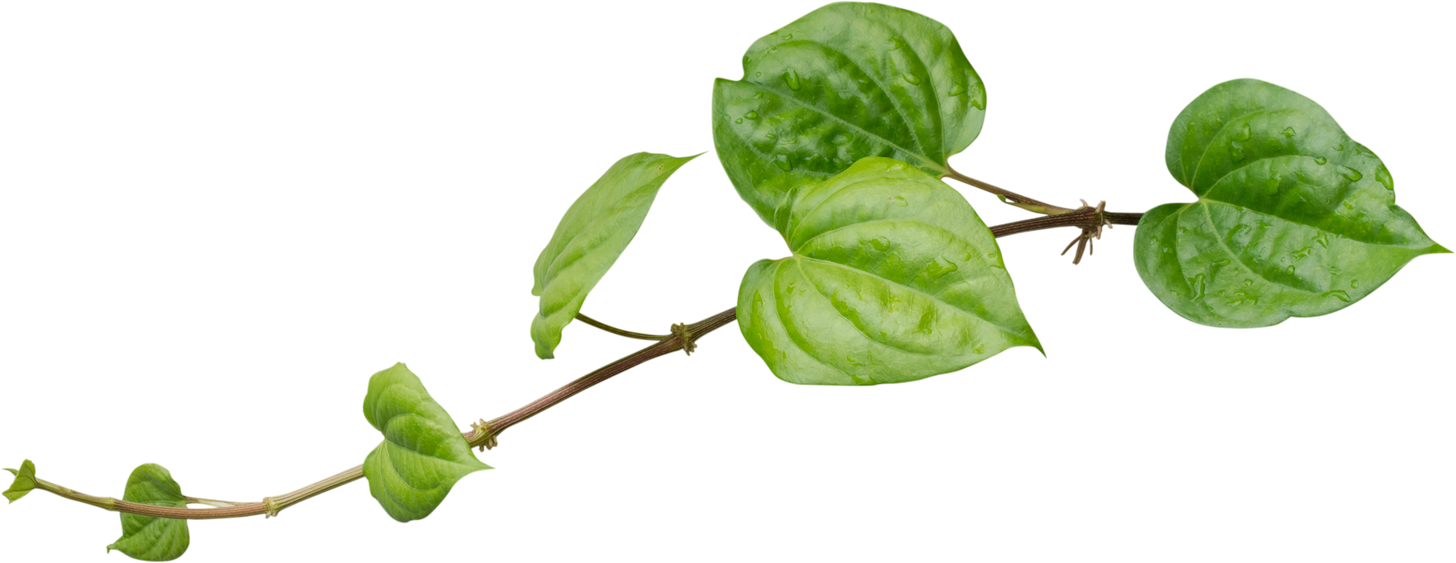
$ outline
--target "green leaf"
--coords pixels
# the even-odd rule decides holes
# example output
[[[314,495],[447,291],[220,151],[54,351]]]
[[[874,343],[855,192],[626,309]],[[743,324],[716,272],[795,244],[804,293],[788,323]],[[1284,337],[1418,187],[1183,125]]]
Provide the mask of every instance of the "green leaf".
[[[1136,266],[1144,282],[1165,305],[1189,320],[1210,326],[1255,327],[1274,325],[1290,317],[1318,316],[1342,309],[1374,291],[1415,256],[1448,251],[1429,239],[1409,213],[1396,206],[1392,174],[1373,152],[1351,139],[1322,107],[1302,95],[1263,81],[1244,79],[1219,84],[1198,97],[1175,119],[1169,134],[1166,157],[1170,173],[1199,198],[1195,203],[1162,205],[1150,211],[1139,222],[1135,244]]]
[[[714,139],[719,158],[742,198],[770,225],[789,191],[802,184],[826,181],[863,157],[882,156],[909,162],[931,175],[942,176],[950,172],[948,158],[968,147],[981,130],[987,100],[985,86],[968,61],[951,31],[939,22],[910,11],[873,3],[834,3],[818,9],[753,44],[743,57],[744,78],[738,81],[716,80],[713,101]]]
[[[19,470],[7,468],[5,469],[15,475],[15,479],[10,487],[2,494],[12,503],[27,495],[29,492],[37,487],[34,464],[29,460],[24,460]]]
[[[443,501],[454,484],[465,475],[491,467],[477,460],[452,420],[441,406],[432,399],[418,378],[403,363],[372,375],[364,405],[364,413],[369,422],[384,435],[385,440],[367,456],[363,468],[371,493],[390,516],[401,522],[426,518]]]
[[[638,153],[619,160],[579,198],[564,215],[547,247],[540,254],[534,268],[535,283],[532,294],[540,296],[539,311],[532,323],[531,333],[539,358],[550,359],[561,338],[562,329],[576,317],[587,295],[606,273],[637,233],[661,186],[672,173],[698,155],[680,158],[650,153]]]
[[[124,513],[120,515],[123,530],[123,536],[107,547],[108,552],[115,549],[135,559],[147,561],[167,561],[176,559],[184,554],[190,542],[187,520],[150,517]],[[131,474],[126,485],[123,500],[137,503],[166,507],[185,508],[187,504],[178,484],[172,477],[167,469],[155,464],[145,464],[136,468]]]
[[[737,308],[741,333],[780,379],[799,384],[864,385],[910,381],[961,369],[1014,346],[1042,347],[1022,313],[993,235],[959,192],[908,164],[886,158],[867,158],[827,182],[796,189],[775,223],[793,255],[779,260],[763,260],[750,267],[741,284]]]

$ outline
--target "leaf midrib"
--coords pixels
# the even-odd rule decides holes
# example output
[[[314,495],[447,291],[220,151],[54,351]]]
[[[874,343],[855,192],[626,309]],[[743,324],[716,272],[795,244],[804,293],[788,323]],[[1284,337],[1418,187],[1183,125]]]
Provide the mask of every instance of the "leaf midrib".
[[[956,305],[948,302],[935,294],[928,293],[917,288],[891,280],[870,272],[835,262],[801,255],[794,252],[792,258],[796,260],[808,260],[818,263],[831,265],[880,280],[886,283],[905,288],[911,291],[922,295],[949,308],[962,312],[979,319],[1009,334],[1029,340],[1029,338],[973,311],[967,310]],[[973,279],[978,279],[987,275],[994,275],[994,273],[989,273]],[[807,273],[803,273],[800,264],[801,273],[808,279]],[[959,283],[970,280],[963,280]]]
[[[802,108],[807,108],[819,113],[840,123],[861,132],[869,137],[875,138],[903,153],[910,154],[918,159],[923,161],[938,170],[944,170],[948,172],[942,164],[936,163],[935,159],[931,159],[925,156],[925,146],[920,139],[920,135],[917,135],[910,123],[910,117],[900,105],[900,101],[893,96],[888,89],[885,89],[885,84],[874,74],[865,71],[865,66],[845,52],[819,41],[812,41],[812,39],[804,39],[795,42],[805,42],[805,44],[812,44],[819,45],[842,56],[846,60],[855,65],[855,69],[869,77],[869,80],[874,80],[875,85],[890,101],[891,105],[895,105],[895,112],[900,116],[900,120],[906,127],[907,131],[910,131],[910,139],[912,137],[919,153],[910,150],[889,140],[859,126],[846,121],[838,116],[812,105],[803,102],[792,95],[787,95],[777,87],[771,87],[761,81],[744,79],[750,83],[769,91],[780,97],[794,103]],[[929,118],[935,119],[939,129],[945,129],[945,124],[938,120],[942,118],[939,114],[939,100],[930,95],[930,99],[935,100],[937,112]],[[925,61],[921,60],[919,52],[913,55],[923,68],[925,66]],[[929,72],[929,67],[925,67],[928,74]],[[925,80],[930,80],[928,76]],[[789,90],[789,92],[794,92],[794,90]],[[939,91],[935,93],[939,96]]]

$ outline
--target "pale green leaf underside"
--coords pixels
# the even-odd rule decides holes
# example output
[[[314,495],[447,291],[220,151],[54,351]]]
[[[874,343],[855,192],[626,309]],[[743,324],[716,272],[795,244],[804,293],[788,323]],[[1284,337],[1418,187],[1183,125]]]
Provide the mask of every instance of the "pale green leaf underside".
[[[1374,291],[1415,256],[1447,251],[1430,239],[1408,213],[1396,205],[1392,174],[1375,154],[1349,137],[1322,107],[1302,95],[1263,81],[1244,79],[1219,84],[1194,100],[1178,117],[1169,133],[1166,157],[1171,175],[1200,198],[1195,203],[1162,205],[1145,214],[1136,230],[1135,253],[1139,274],[1156,296],[1177,314],[1203,325],[1230,327],[1258,327],[1276,324],[1290,317],[1318,316],[1342,309]]]
[[[10,487],[2,494],[12,503],[27,495],[31,491],[37,487],[34,464],[29,460],[24,460],[19,470],[7,468],[5,470],[12,473],[15,477]]]
[[[552,358],[563,328],[575,318],[589,292],[607,272],[637,233],[661,186],[672,173],[696,156],[678,158],[660,154],[638,153],[619,160],[574,203],[562,218],[551,241],[539,256],[534,269],[535,284],[532,293],[540,296],[539,309],[532,323],[531,332],[537,355],[543,359]]]
[[[737,310],[741,333],[780,379],[799,384],[864,385],[910,381],[961,369],[1015,346],[1042,348],[1017,303],[1011,278],[1006,271],[993,235],[962,196],[944,183],[901,161],[868,157],[827,182],[797,189],[775,222],[793,254],[781,260],[763,260],[750,267],[741,284]]]
[[[107,551],[117,550],[135,559],[147,561],[167,561],[176,559],[183,555],[189,546],[190,540],[188,525],[186,520],[150,517],[124,513],[120,515],[123,530],[123,536],[107,547]],[[179,485],[165,468],[156,464],[145,464],[138,467],[130,474],[122,500],[150,505],[177,508],[186,508],[187,504]]]
[[[477,460],[454,423],[442,407],[432,399],[418,378],[402,363],[372,375],[364,405],[364,413],[369,422],[384,435],[385,440],[367,456],[363,469],[371,493],[390,516],[402,522],[425,518],[443,501],[455,483],[464,476],[491,467]]]
[[[980,134],[987,92],[950,30],[939,22],[910,11],[873,3],[834,3],[818,9],[753,44],[743,57],[744,78],[738,81],[716,80],[712,102],[715,145],[719,158],[741,197],[769,224],[792,188],[829,179],[863,157],[880,156],[906,161],[937,177],[949,172],[948,158],[964,149]]]

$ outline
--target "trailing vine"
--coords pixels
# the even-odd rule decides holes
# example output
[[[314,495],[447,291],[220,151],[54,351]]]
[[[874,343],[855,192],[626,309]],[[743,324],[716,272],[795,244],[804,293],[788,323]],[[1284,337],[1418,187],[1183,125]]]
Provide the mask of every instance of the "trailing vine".
[[[1106,201],[1061,207],[1010,191],[953,170],[948,160],[977,140],[987,106],[987,89],[947,27],[920,14],[880,4],[836,3],[821,8],[752,43],[743,58],[743,78],[715,82],[712,103],[713,146],[728,178],[746,204],[785,241],[789,255],[748,265],[733,306],[702,321],[672,325],[664,335],[623,330],[580,313],[586,299],[635,236],[660,190],[676,171],[697,159],[644,152],[621,158],[568,209],[533,267],[539,308],[529,331],[540,359],[553,358],[567,324],[578,321],[612,334],[652,343],[508,413],[474,423],[464,432],[403,363],[380,371],[369,378],[362,411],[383,440],[360,464],[291,492],[242,503],[188,496],[166,468],[148,463],[133,470],[119,499],[86,494],[40,478],[35,463],[25,459],[5,495],[13,503],[35,490],[121,514],[122,536],[107,547],[149,562],[176,559],[190,546],[187,520],[277,516],[292,506],[362,478],[387,515],[402,522],[428,517],[461,478],[490,468],[475,455],[497,446],[505,430],[635,366],[678,351],[691,355],[705,336],[736,321],[741,334],[774,375],[793,384],[871,385],[912,381],[964,369],[1012,347],[1043,347],[1023,313],[996,239],[1030,231],[1073,227],[1074,265],[1091,253],[1108,228],[1133,227],[1136,270],[1153,295],[1176,314],[1209,326],[1252,328],[1335,312],[1367,296],[1418,255],[1449,252],[1426,236],[1413,217],[1395,204],[1392,174],[1374,152],[1349,137],[1330,115],[1310,98],[1266,82],[1248,79],[1220,83],[1197,97],[1172,121],[1165,154],[1168,171],[1197,201],[1165,204],[1142,213],[1109,211]],[[1040,216],[989,227],[946,178],[994,195],[1000,201]]]

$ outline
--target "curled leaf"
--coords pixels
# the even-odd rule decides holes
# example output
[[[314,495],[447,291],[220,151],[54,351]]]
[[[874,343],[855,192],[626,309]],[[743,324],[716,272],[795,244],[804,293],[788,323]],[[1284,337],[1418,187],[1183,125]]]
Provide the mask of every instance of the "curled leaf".
[[[120,515],[123,530],[123,536],[107,547],[107,551],[117,550],[135,559],[147,561],[167,561],[176,559],[184,554],[190,543],[189,528],[186,520],[151,517],[124,513]],[[123,500],[137,503],[168,507],[185,508],[187,503],[180,490],[180,485],[173,479],[168,470],[157,464],[144,464],[134,470],[127,481]]]
[[[607,272],[637,233],[663,183],[679,168],[698,155],[681,158],[643,152],[621,159],[579,197],[562,218],[551,241],[538,257],[535,265],[533,295],[540,296],[539,310],[532,323],[531,333],[539,358],[550,359],[560,341],[562,329],[575,318],[588,294]]]
[[[737,312],[742,334],[779,379],[801,384],[864,385],[910,381],[961,369],[1015,346],[1042,347],[1021,311],[993,235],[959,193],[913,166],[890,159],[868,157],[827,182],[796,189],[775,223],[793,255],[779,260],[763,260],[750,267],[741,284]]]
[[[826,5],[754,43],[744,55],[742,80],[717,79],[712,97],[715,150],[739,194],[768,223],[773,224],[775,213],[793,187],[829,179],[864,157],[879,156],[908,162],[930,175],[943,176],[951,170],[947,158],[965,149],[980,133],[986,106],[986,89],[949,28],[915,12],[880,4],[847,2]]]
[[[1334,312],[1357,302],[1383,284],[1415,256],[1448,251],[1429,238],[1409,213],[1396,205],[1392,173],[1372,151],[1350,138],[1322,107],[1302,95],[1263,81],[1244,79],[1216,85],[1189,104],[1171,126],[1166,152],[1167,166],[1174,177],[1199,198],[1195,203],[1162,205],[1145,214],[1138,225],[1135,244],[1136,267],[1144,282],[1165,305],[1188,320],[1211,326],[1248,328],[1274,325],[1290,317],[1310,317]]]
[[[426,518],[443,501],[458,480],[468,474],[491,467],[477,460],[459,431],[443,408],[431,398],[418,378],[403,363],[372,375],[364,405],[364,413],[369,422],[384,435],[384,441],[366,457],[363,468],[371,493],[390,516],[401,522]]]
[[[12,473],[15,477],[10,487],[2,494],[12,503],[27,495],[31,491],[37,487],[35,475],[35,470],[33,462],[27,459],[23,461],[20,470],[6,468],[6,470]]]

